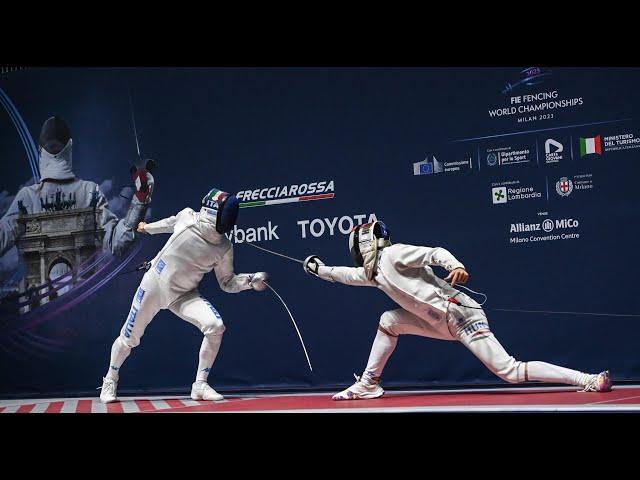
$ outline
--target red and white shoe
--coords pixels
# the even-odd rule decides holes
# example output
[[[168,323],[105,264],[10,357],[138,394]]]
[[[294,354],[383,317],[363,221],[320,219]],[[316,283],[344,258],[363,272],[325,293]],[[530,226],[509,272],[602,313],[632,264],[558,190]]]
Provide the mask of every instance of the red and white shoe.
[[[589,380],[582,391],[586,392],[607,392],[611,391],[612,383],[610,372],[607,370],[602,372],[597,375],[593,375]]]
[[[331,399],[336,401],[345,400],[372,399],[381,397],[384,393],[383,388],[377,383],[368,384],[362,381],[360,377],[354,374],[356,381],[352,386],[334,395]]]

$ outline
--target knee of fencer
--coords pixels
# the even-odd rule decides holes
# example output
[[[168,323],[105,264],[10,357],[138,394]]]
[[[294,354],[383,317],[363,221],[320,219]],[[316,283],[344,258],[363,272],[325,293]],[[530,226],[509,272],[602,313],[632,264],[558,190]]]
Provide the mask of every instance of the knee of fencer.
[[[510,383],[520,383],[525,381],[524,376],[519,374],[521,362],[517,361],[512,357],[509,362],[505,367],[494,372],[501,379]]]
[[[122,332],[120,336],[119,337],[120,342],[125,346],[131,349],[135,348],[136,347],[140,344],[140,340],[139,338],[132,335],[128,337],[123,333]]]
[[[392,313],[388,312],[384,312],[380,318],[379,324],[380,330],[392,336],[397,336],[402,332],[397,332],[395,328],[397,324],[395,317]]]
[[[214,336],[221,335],[225,332],[226,328],[224,324],[221,322],[217,322],[205,326],[202,330],[202,333],[207,336]]]

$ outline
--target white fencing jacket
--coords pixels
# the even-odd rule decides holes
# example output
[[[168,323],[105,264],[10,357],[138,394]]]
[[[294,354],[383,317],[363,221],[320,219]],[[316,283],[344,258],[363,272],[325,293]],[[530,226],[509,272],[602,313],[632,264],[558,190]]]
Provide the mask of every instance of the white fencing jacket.
[[[150,234],[173,233],[165,245],[152,261],[152,266],[149,272],[156,276],[161,286],[165,287],[171,294],[169,300],[174,300],[185,293],[196,289],[205,274],[214,270],[221,289],[229,293],[235,293],[251,288],[249,274],[235,274],[233,263],[233,245],[229,239],[215,230],[215,225],[187,207],[176,215],[145,225],[145,231]]]
[[[449,251],[440,247],[429,247],[395,244],[385,248],[378,253],[377,270],[372,280],[367,279],[363,267],[340,267],[320,266],[318,272],[319,276],[325,280],[359,286],[371,286],[379,288],[404,309],[433,324],[438,325],[447,332],[446,317],[451,308],[448,298],[453,296],[463,304],[479,307],[477,302],[436,276],[430,266],[440,266],[449,271],[459,268],[466,268]],[[455,308],[457,312],[462,312],[466,316],[476,316],[481,310]]]
[[[123,254],[135,240],[136,236],[133,228],[125,223],[125,219],[119,219],[109,208],[107,200],[97,184],[93,182],[76,178],[72,170],[72,140],[70,139],[67,145],[59,155],[51,155],[45,149],[40,150],[39,165],[42,179],[69,180],[69,183],[60,183],[42,182],[20,189],[4,216],[0,220],[0,257],[15,246],[20,237],[24,233],[17,221],[20,201],[28,214],[39,213],[43,212],[43,203],[54,199],[58,192],[68,200],[72,195],[76,203],[72,208],[85,208],[90,206],[94,192],[98,195],[96,209],[100,214],[98,227],[104,228],[105,232],[103,243],[104,250],[119,256]],[[136,224],[144,218],[148,205],[142,205],[134,195],[131,204],[137,208],[137,217],[129,225]]]

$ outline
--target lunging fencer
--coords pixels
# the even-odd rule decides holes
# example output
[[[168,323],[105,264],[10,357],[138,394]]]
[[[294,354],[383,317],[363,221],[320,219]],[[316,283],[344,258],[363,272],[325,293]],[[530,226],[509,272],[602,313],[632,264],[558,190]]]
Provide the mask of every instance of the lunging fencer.
[[[103,403],[117,401],[117,385],[119,378],[119,371],[134,347],[138,346],[147,326],[160,310],[168,309],[184,320],[196,326],[204,335],[200,350],[197,374],[191,390],[191,398],[195,400],[220,400],[224,397],[207,384],[208,376],[217,355],[225,328],[221,315],[211,303],[202,296],[198,290],[199,284],[205,274],[214,270],[221,289],[231,294],[250,289],[261,291],[267,288],[268,273],[234,274],[232,242],[224,235],[233,228],[238,217],[239,203],[235,196],[214,188],[202,200],[202,206],[199,212],[186,208],[174,216],[152,223],[140,222],[137,232],[151,234],[168,233],[172,234],[162,249],[151,262],[134,296],[128,316],[112,347],[109,367],[103,382],[100,398]]]
[[[373,399],[385,394],[379,383],[383,370],[397,344],[399,336],[407,334],[460,342],[466,347],[494,374],[510,383],[532,381],[567,384],[582,387],[584,391],[602,392],[611,390],[612,381],[608,370],[597,374],[589,374],[539,361],[520,361],[509,355],[491,331],[486,315],[481,306],[472,298],[453,286],[467,282],[469,276],[464,265],[445,249],[391,243],[389,231],[383,222],[377,221],[355,227],[349,236],[349,247],[357,267],[328,267],[316,256],[309,256],[303,263],[305,271],[330,282],[338,282],[349,285],[378,287],[401,307],[381,314],[377,332],[365,370],[352,386],[333,396],[333,400]],[[450,273],[444,280],[436,276],[430,266],[444,267]]]

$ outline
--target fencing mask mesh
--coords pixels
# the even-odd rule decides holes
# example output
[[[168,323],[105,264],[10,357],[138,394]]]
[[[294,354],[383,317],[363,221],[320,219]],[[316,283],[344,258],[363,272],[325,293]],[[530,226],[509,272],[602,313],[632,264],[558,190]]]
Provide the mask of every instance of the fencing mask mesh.
[[[367,278],[371,280],[375,274],[378,251],[391,244],[389,231],[384,223],[379,220],[374,222],[356,226],[351,232],[349,238],[349,249],[356,265],[360,267],[364,267]]]

